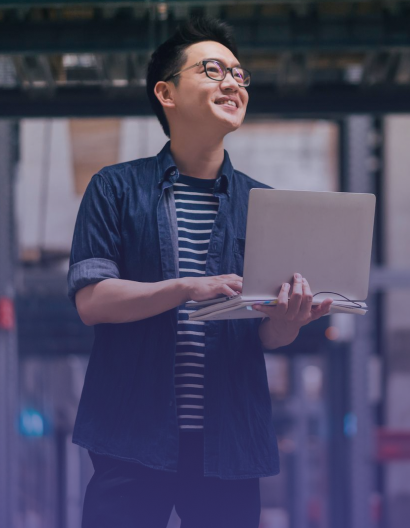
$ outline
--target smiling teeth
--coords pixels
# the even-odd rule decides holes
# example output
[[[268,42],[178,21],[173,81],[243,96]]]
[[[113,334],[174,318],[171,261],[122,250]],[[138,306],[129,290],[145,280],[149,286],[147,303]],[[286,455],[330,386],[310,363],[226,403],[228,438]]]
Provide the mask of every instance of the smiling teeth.
[[[230,100],[225,101],[221,100],[223,101],[216,101],[216,104],[223,105],[223,104],[227,104],[231,106],[237,107],[236,103],[234,101]]]

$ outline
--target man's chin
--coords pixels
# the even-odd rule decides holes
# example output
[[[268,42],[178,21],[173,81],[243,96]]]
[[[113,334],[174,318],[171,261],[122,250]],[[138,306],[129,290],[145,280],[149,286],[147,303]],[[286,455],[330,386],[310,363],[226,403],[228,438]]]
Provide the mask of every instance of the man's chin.
[[[222,119],[219,115],[218,117],[218,122],[219,126],[223,126],[228,131],[226,132],[231,132],[237,130],[241,125],[243,121],[243,120],[240,121],[236,119],[234,120],[227,118],[229,119]]]
[[[223,109],[219,109],[214,114],[218,121],[223,123],[227,126],[232,128],[233,131],[239,128],[243,121],[244,116],[239,116],[232,113],[228,111],[224,111]],[[236,111],[242,114],[241,109]]]
[[[233,132],[234,131],[241,127],[242,122],[238,123],[237,122],[235,123],[227,123],[225,124],[226,132],[227,133]]]

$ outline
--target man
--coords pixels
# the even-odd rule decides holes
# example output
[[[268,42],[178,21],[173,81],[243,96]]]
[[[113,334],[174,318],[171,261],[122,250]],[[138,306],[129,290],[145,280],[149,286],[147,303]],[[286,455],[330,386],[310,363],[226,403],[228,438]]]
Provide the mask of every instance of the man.
[[[313,309],[312,295],[307,281],[296,273],[293,285],[283,284],[277,307],[254,307],[266,313],[265,319],[189,322],[186,301],[198,301],[241,292],[248,194],[251,187],[268,187],[233,169],[223,145],[224,136],[240,127],[246,113],[250,73],[240,65],[231,30],[223,23],[209,19],[198,19],[184,24],[152,56],[147,75],[147,94],[164,130],[171,140],[156,157],[106,167],[93,177],[83,198],[75,229],[69,273],[69,293],[85,325],[95,325],[95,341],[86,376],[72,441],[88,449],[96,471],[88,486],[84,504],[83,527],[113,528],[140,527],[165,528],[174,505],[184,528],[258,528],[260,512],[259,479],[279,472],[277,447],[273,427],[263,351],[286,345],[295,340],[301,326],[329,312],[330,300]]]

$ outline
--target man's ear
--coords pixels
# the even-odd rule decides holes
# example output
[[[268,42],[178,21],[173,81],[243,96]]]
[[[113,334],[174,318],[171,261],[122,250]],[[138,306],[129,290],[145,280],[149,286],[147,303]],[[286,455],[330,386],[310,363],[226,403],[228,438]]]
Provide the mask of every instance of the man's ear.
[[[160,81],[156,83],[154,88],[154,92],[156,96],[164,108],[171,108],[175,107],[173,96],[173,92],[172,88],[168,82]]]

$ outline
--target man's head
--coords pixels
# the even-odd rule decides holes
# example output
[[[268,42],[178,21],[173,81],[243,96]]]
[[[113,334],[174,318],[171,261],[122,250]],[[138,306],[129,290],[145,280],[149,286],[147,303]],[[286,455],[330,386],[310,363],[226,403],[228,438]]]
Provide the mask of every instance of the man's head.
[[[170,137],[172,129],[178,123],[188,127],[199,127],[211,133],[215,130],[221,131],[223,135],[238,128],[244,119],[248,98],[246,87],[241,86],[241,77],[236,70],[225,70],[239,65],[237,48],[230,27],[215,19],[199,18],[190,20],[180,25],[174,35],[160,46],[152,55],[147,74],[147,93],[153,108],[167,136]],[[214,63],[201,63],[210,59],[216,59],[219,63],[219,73],[215,74]],[[226,72],[224,80],[215,80],[209,77],[222,78]]]

